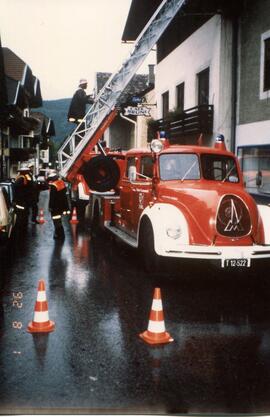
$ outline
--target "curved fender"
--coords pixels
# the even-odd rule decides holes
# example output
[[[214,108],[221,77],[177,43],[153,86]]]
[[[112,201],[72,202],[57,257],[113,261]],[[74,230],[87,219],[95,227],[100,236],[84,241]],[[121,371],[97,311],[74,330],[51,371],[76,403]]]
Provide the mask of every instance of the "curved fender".
[[[189,237],[188,224],[185,217],[181,211],[176,207],[170,204],[159,203],[161,204],[156,204],[151,207],[147,206],[142,213],[140,219],[140,224],[143,217],[147,216],[151,223],[153,228],[154,236],[154,244],[156,253],[161,255],[164,254],[164,249],[170,246],[180,244],[189,245]],[[169,237],[167,233],[168,229],[174,230],[176,229],[180,229],[179,237],[176,239]]]
[[[265,244],[270,244],[270,207],[265,205],[257,205],[260,216],[263,224],[265,239]]]

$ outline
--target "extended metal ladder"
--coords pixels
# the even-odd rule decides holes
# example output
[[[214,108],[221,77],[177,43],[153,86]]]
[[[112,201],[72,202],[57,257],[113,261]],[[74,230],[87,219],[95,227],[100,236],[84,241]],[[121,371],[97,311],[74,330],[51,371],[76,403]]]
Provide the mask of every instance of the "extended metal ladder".
[[[60,166],[60,175],[70,180],[77,173],[79,168],[84,162],[82,157],[85,152],[91,151],[98,142],[106,128],[110,125],[116,114],[115,108],[117,105],[119,97],[135,73],[167,27],[186,0],[163,0],[159,7],[148,22],[134,44],[134,47],[128,59],[124,62],[119,70],[111,76],[99,93],[83,120],[65,141],[58,151],[58,162]]]

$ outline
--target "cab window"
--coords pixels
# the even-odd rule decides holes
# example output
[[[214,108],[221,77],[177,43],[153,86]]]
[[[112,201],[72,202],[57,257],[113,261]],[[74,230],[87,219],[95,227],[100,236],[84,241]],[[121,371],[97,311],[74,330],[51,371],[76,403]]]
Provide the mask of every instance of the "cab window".
[[[136,181],[136,164],[137,158],[133,157],[131,157],[127,159],[127,163],[126,172],[125,174],[127,178],[128,176],[129,181],[133,182]]]
[[[179,154],[164,154],[160,156],[160,176],[161,180],[182,180],[180,181],[189,180],[196,180],[200,179],[200,171],[198,157],[196,154],[188,153],[183,153]]]
[[[202,169],[203,175],[205,179],[210,180],[236,183],[239,182],[239,177],[236,164],[234,158],[223,155],[203,154],[201,157]]]
[[[127,159],[127,163],[125,175],[127,177],[129,177],[129,174],[131,170],[131,167],[136,167],[136,161],[135,157],[131,157]]]
[[[141,158],[140,170],[140,174],[141,174],[140,178],[144,179],[144,177],[146,177],[145,179],[154,177],[153,176],[153,158],[150,156],[145,156]]]

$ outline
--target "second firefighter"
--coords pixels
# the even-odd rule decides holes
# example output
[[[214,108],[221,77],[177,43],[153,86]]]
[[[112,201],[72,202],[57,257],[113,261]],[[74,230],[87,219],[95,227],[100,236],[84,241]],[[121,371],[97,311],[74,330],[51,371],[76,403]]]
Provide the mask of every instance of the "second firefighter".
[[[59,178],[59,176],[56,171],[52,170],[49,174],[47,178],[49,186],[50,191],[49,204],[49,209],[54,225],[54,239],[64,239],[65,235],[63,226],[62,221],[62,216],[70,213],[68,201],[67,196],[67,190],[65,184],[63,180]]]

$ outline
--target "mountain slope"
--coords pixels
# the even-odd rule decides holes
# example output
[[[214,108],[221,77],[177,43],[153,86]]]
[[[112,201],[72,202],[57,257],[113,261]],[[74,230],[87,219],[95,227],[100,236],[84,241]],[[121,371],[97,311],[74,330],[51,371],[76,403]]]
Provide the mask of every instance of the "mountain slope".
[[[55,144],[57,149],[67,136],[76,128],[75,124],[67,122],[67,115],[69,106],[71,99],[67,98],[63,99],[43,101],[43,107],[34,110],[40,111],[53,120],[55,128],[55,136],[50,138]]]

